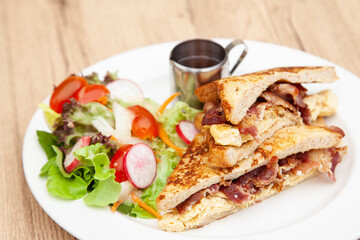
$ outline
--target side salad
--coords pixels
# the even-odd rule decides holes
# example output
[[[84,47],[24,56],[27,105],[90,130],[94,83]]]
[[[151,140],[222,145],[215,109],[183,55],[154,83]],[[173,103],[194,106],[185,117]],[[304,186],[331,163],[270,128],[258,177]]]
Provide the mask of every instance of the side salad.
[[[193,122],[198,110],[192,108],[183,102],[177,102],[173,108],[167,108],[168,104],[179,94],[172,95],[161,105],[144,97],[141,89],[137,84],[129,80],[119,79],[116,73],[107,73],[103,80],[99,79],[98,74],[94,73],[88,76],[81,76],[71,75],[58,86],[54,88],[49,104],[42,103],[38,106],[43,110],[45,118],[51,132],[37,131],[38,140],[48,159],[47,163],[40,169],[40,177],[47,177],[47,190],[51,195],[69,200],[83,199],[84,203],[91,206],[110,206],[113,211],[118,211],[133,217],[148,218],[161,217],[156,208],[156,198],[166,184],[166,180],[175,167],[190,142],[198,132]]]

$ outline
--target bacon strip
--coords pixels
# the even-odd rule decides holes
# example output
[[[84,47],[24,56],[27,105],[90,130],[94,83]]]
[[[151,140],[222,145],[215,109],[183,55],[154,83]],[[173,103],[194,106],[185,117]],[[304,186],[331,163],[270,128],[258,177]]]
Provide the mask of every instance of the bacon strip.
[[[252,136],[257,143],[261,143],[259,134],[258,133],[257,127],[253,125],[249,125],[241,123],[238,126],[238,127],[240,134],[246,135],[249,134]]]
[[[225,183],[214,184],[207,188],[191,195],[187,200],[177,206],[176,208],[180,214],[185,212],[190,207],[199,202],[204,197],[215,194],[219,191],[223,192],[230,200],[238,204],[240,204],[250,199],[251,195],[256,193],[264,187],[274,182],[283,178],[285,174],[290,172],[295,173],[298,171],[306,173],[315,168],[319,167],[319,163],[315,161],[311,161],[309,157],[309,152],[301,153],[294,154],[286,158],[279,160],[276,157],[272,158],[268,164],[257,168],[235,179],[230,184],[222,185]],[[336,148],[328,148],[332,156],[332,162],[331,171],[328,173],[331,180],[335,181],[335,168],[341,161],[341,156]]]
[[[310,110],[307,106],[307,104],[305,108],[299,107],[299,110],[301,114],[302,119],[303,117],[303,121],[306,125],[310,125],[311,123],[311,114]]]
[[[341,161],[342,160],[340,155],[338,151],[337,152],[335,148],[330,148],[329,150],[332,156],[332,161],[331,161],[332,163],[331,168],[331,172],[328,172],[328,175],[331,180],[336,181],[335,172],[336,167]]]
[[[264,114],[266,108],[272,105],[272,103],[256,101],[248,110],[247,113],[249,115],[254,115],[258,118],[261,118]]]
[[[203,112],[205,113],[215,106],[216,104],[213,102],[208,102],[204,104],[203,108]]]
[[[288,83],[278,83],[270,86],[269,89],[271,92],[289,102],[292,103],[297,106],[304,107],[307,105],[303,102],[303,97],[305,96],[305,92],[300,90],[295,85]]]
[[[220,184],[214,184],[212,185],[206,189],[199,191],[190,196],[188,199],[181,203],[177,206],[176,207],[177,210],[180,214],[185,212],[188,208],[194,205],[199,202],[200,202],[201,199],[209,194],[212,195],[219,191],[220,186],[218,185]]]
[[[220,189],[230,200],[235,202],[239,204],[249,199],[251,194],[256,193],[258,189],[263,187],[269,184],[276,178],[278,170],[278,159],[275,157],[270,161],[268,165],[260,167],[244,175],[233,181],[231,185]]]
[[[340,128],[336,126],[331,126],[330,125],[329,130],[339,133],[343,138],[345,135],[344,131]]]
[[[275,105],[279,105],[287,108],[293,111],[296,111],[296,108],[291,104],[287,101],[280,97],[269,91],[265,91],[261,94],[260,98],[264,98],[266,101],[267,102]]]
[[[306,153],[302,155],[305,157],[302,159],[301,160],[295,168],[293,168],[293,171],[296,172],[302,172],[300,173],[305,174],[307,173],[313,169],[318,168],[320,164],[320,163],[315,161],[311,161],[307,154]]]
[[[249,200],[250,196],[250,195],[246,193],[242,187],[235,184],[231,184],[230,186],[221,189],[221,190],[230,200],[234,202],[239,204],[248,200]]]
[[[311,122],[311,113],[307,105],[307,104],[304,103],[303,99],[306,94],[307,89],[305,88],[300,84],[281,83],[277,83],[270,86],[269,89],[271,92],[296,106],[300,112],[302,117],[305,124],[309,125]]]
[[[278,158],[274,157],[273,157],[267,166],[263,166],[260,168],[263,168],[253,179],[254,184],[258,187],[263,187],[271,183],[276,177],[279,169],[278,164]]]
[[[177,206],[176,207],[176,208],[180,214],[185,212],[189,207],[199,202],[204,196],[205,198],[205,192],[203,191],[199,191],[191,195],[188,199],[181,203]]]
[[[255,124],[258,120],[258,119],[262,118],[265,112],[265,110],[268,106],[273,104],[267,102],[263,102],[257,101],[248,109],[247,114],[247,115],[237,126],[240,133],[241,134],[246,135],[248,134],[252,136],[256,142],[261,143],[260,138],[257,127],[256,128]]]
[[[265,99],[266,104],[270,104],[279,105],[286,107],[292,110],[299,110],[305,124],[311,124],[311,113],[306,103],[304,103],[303,99],[306,95],[307,89],[300,84],[280,83],[275,83],[269,87],[269,90],[262,93],[257,102],[254,103],[248,110],[247,114],[254,114],[260,119],[261,114],[265,109],[267,105],[262,104],[261,99]],[[220,103],[209,102],[205,104],[203,109],[205,114],[202,120],[202,125],[208,125],[226,123],[226,119],[225,114],[222,108]],[[256,140],[256,135],[252,129],[250,129],[248,134],[255,135],[254,139]],[[248,127],[244,127],[245,129]]]
[[[221,103],[215,104],[211,103],[214,105],[210,106],[206,106],[206,103],[204,106],[204,110],[207,110],[204,115],[201,124],[204,125],[208,125],[217,124],[226,123],[226,119],[225,114],[220,104]]]

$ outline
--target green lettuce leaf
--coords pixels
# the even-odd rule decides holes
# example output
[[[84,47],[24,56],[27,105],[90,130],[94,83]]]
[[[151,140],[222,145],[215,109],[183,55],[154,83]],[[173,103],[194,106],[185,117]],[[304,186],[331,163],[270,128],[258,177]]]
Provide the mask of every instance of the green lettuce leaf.
[[[132,217],[136,217],[136,215],[132,213],[132,209],[134,208],[134,203],[133,203],[126,201],[119,205],[119,208],[118,206],[117,211],[122,213],[126,215],[128,215]]]
[[[82,130],[85,128],[82,126],[76,126],[72,132],[71,134],[67,134],[65,137],[65,138],[64,142],[66,146],[70,146],[76,143],[77,140],[83,136],[86,131],[87,130]]]
[[[95,189],[88,194],[84,199],[85,204],[95,206],[106,206],[112,203],[116,202],[119,197],[121,190],[121,184],[115,181],[115,177],[113,174],[112,176],[104,180],[99,181],[98,184]]]
[[[56,165],[59,171],[62,175],[62,176],[66,178],[70,178],[71,176],[71,174],[67,173],[64,168],[63,163],[64,158],[63,153],[58,147],[54,146],[53,147],[53,148],[57,155],[56,154],[56,158],[54,162]]]
[[[46,185],[49,193],[55,196],[60,197],[66,199],[80,199],[84,197],[87,193],[87,187],[88,185],[81,177],[74,175],[68,178],[63,176],[58,167],[53,165],[50,168],[48,172],[48,180]]]
[[[42,104],[38,104],[38,107],[43,110],[44,115],[46,123],[51,130],[55,130],[52,128],[59,123],[62,119],[60,114],[51,109],[49,106],[44,103],[40,103]]]
[[[47,188],[50,194],[66,199],[80,199],[87,196],[84,200],[86,204],[90,205],[101,206],[107,205],[116,201],[120,193],[121,185],[114,181],[115,177],[115,170],[109,168],[110,161],[107,155],[109,148],[106,146],[99,143],[81,148],[75,151],[75,156],[80,162],[85,163],[74,169],[71,173],[67,173],[64,168],[63,165],[64,156],[62,151],[54,145],[51,147],[56,155],[53,157],[42,167],[40,175],[43,176],[48,175]],[[88,194],[88,189],[93,190]]]
[[[101,116],[113,127],[115,126],[115,122],[113,114],[109,109],[100,103],[96,102],[92,102],[85,104],[80,107],[75,108],[75,111],[69,116],[70,118],[75,124],[88,125],[92,126],[92,122],[96,117]]]
[[[57,165],[55,164],[56,156],[54,157],[49,159],[47,163],[41,168],[40,173],[39,175],[42,176],[47,176],[49,171],[52,166]]]
[[[111,150],[108,146],[98,143],[95,144],[83,147],[78,149],[74,152],[74,156],[82,163],[86,165],[94,166],[93,159],[97,153],[107,153]]]
[[[75,169],[75,170],[71,172],[71,175],[75,175],[82,178],[87,184],[89,189],[90,184],[94,185],[95,183],[95,186],[97,182],[96,183],[93,181],[97,181],[94,179],[94,168],[92,167],[84,166],[80,166]]]
[[[56,153],[52,147],[53,145],[57,146],[57,138],[51,133],[49,133],[45,131],[37,131],[37,135],[40,145],[46,154],[48,159],[50,159],[56,156]]]
[[[87,188],[88,184],[80,177],[72,173],[70,174],[65,171],[63,165],[63,161],[64,157],[62,151],[60,151],[58,147],[54,146],[53,145],[53,149],[56,154],[55,158],[47,173],[48,175],[47,188],[50,194],[67,199],[79,199],[84,197],[87,192]],[[42,168],[46,169],[46,165]]]
[[[109,165],[110,163],[110,161],[106,153],[98,153],[92,159],[94,164],[95,170],[94,178],[98,180],[104,180],[110,177],[110,176],[114,176],[115,172],[115,169],[110,169]]]

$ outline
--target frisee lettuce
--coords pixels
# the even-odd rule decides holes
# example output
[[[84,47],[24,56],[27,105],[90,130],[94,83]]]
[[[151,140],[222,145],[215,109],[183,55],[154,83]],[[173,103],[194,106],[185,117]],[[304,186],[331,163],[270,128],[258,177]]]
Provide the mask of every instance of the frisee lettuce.
[[[91,102],[86,104],[82,104],[78,103],[75,99],[70,99],[69,102],[64,103],[61,121],[60,120],[54,128],[53,133],[57,136],[60,142],[64,143],[64,145],[68,147],[75,143],[77,139],[87,134],[96,134],[97,130],[93,126],[92,121],[99,116],[103,117],[109,124],[110,126],[115,127],[115,122],[114,117],[112,111],[105,106],[97,102]]]

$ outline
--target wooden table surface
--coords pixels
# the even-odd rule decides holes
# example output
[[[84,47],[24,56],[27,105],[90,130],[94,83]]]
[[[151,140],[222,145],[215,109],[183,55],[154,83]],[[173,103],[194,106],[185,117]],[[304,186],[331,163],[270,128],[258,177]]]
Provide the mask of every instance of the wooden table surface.
[[[162,42],[199,37],[213,37],[236,38],[264,41],[296,48],[322,57],[360,75],[360,28],[360,0],[314,0],[292,1],[283,0],[269,1],[254,1],[230,0],[226,1],[204,0],[192,1],[174,0],[170,1],[162,0],[101,0],[0,0],[0,102],[1,106],[0,131],[0,182],[1,186],[0,207],[0,231],[2,239],[73,239],[73,237],[54,222],[41,208],[28,188],[22,169],[22,147],[24,135],[28,124],[38,104],[51,92],[53,85],[61,82],[65,77],[105,58],[131,49]]]

